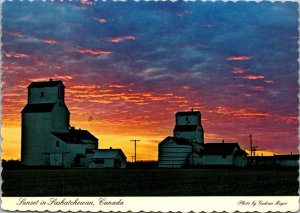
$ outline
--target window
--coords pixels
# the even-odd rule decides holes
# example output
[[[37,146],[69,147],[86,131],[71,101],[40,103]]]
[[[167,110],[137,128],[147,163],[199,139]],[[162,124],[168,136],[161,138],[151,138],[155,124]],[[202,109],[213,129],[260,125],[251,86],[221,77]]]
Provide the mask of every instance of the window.
[[[44,92],[41,92],[40,97],[43,98],[44,98]]]
[[[56,147],[59,147],[59,141],[56,141]]]

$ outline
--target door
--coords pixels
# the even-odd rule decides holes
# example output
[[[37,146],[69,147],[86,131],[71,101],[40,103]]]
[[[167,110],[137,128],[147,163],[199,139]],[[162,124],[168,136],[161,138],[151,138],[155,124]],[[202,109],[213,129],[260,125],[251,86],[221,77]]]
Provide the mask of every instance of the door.
[[[62,166],[62,154],[50,154],[50,166]]]

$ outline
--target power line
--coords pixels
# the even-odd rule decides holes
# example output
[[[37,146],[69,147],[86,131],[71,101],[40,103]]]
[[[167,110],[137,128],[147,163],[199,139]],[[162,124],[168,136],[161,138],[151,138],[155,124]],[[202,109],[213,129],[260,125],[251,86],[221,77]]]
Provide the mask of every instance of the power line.
[[[140,142],[140,140],[138,140],[134,139],[136,140],[131,140],[129,141],[134,142],[135,153],[134,156],[134,162],[136,162],[136,142]]]

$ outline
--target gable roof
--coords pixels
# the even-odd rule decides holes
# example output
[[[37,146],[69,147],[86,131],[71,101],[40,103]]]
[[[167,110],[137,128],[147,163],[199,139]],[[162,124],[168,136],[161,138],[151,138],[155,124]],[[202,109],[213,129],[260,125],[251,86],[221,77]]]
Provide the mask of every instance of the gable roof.
[[[97,149],[99,150],[95,150],[95,153],[92,158],[101,159],[112,159],[116,158],[119,153],[125,158],[123,159],[127,159],[125,155],[121,149]]]
[[[39,104],[27,104],[23,109],[21,112],[24,113],[34,113],[47,112],[51,112],[56,103],[41,103]]]
[[[197,125],[175,125],[174,130],[172,131],[177,132],[192,132],[196,131],[197,127]]]
[[[30,88],[37,88],[50,87],[54,87],[60,85],[62,85],[64,88],[64,83],[63,85],[62,81],[55,81],[52,80],[48,81],[35,82],[29,83],[31,84],[27,87]]]
[[[75,137],[77,137],[83,140],[93,140],[98,141],[98,137],[97,139],[93,134],[92,135],[89,131],[80,129],[72,129],[71,127],[70,133]]]
[[[170,136],[167,137],[159,144],[167,142],[171,140],[173,141],[178,145],[191,145],[191,143],[185,139],[183,138],[178,138]]]
[[[185,116],[196,115],[200,115],[201,114],[200,111],[184,111],[182,112],[178,112],[177,111],[176,116]]]
[[[74,144],[86,144],[82,141],[81,140],[81,139],[77,137],[73,137],[75,136],[71,134],[71,132],[64,133],[52,132],[52,134],[59,138],[61,140],[67,143]]]
[[[205,155],[231,155],[236,147],[239,150],[241,150],[238,143],[206,143],[205,145],[204,143],[204,148],[200,153],[200,154]],[[239,154],[241,154],[240,152]]]
[[[67,143],[78,144],[84,144],[86,143],[82,140],[94,140],[96,144],[98,141],[98,139],[89,132],[86,130],[79,130],[71,129],[70,132],[60,133],[62,132],[53,132],[51,133],[60,139]]]

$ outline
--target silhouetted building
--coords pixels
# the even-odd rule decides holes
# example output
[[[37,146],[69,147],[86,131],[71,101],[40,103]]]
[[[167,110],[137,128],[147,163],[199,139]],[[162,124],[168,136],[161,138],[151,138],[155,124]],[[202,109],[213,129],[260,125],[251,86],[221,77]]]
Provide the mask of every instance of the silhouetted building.
[[[161,168],[179,168],[189,166],[207,166],[211,165],[218,166],[245,166],[247,162],[247,153],[241,149],[238,143],[217,143],[204,143],[204,131],[201,122],[201,113],[198,111],[193,111],[181,112],[176,112],[176,124],[173,131],[174,135],[173,137],[170,136],[164,139],[159,145],[159,149],[158,166]]]
[[[126,157],[122,151],[121,149],[100,149],[98,150],[93,150],[93,154],[92,152],[89,157],[91,160],[88,162],[87,167],[90,168],[126,168]]]
[[[292,154],[288,155],[282,155],[264,156],[253,156],[248,158],[250,165],[260,167],[268,166],[277,167],[298,167],[299,165],[299,154]]]
[[[88,159],[88,154],[92,149],[95,153],[98,149],[98,139],[87,130],[75,129],[74,127],[70,127],[70,113],[64,101],[64,84],[60,81],[54,81],[50,79],[50,81],[40,82],[32,82],[28,87],[28,102],[22,111],[22,123],[21,146],[21,162],[23,165],[34,166],[56,166],[65,167],[86,166],[92,159]],[[124,153],[122,157],[126,159]]]

